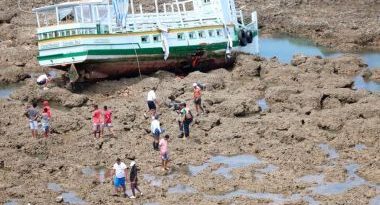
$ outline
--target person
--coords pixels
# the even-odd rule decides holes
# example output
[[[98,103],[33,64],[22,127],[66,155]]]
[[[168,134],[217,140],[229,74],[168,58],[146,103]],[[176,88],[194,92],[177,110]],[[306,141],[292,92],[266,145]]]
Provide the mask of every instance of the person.
[[[136,198],[135,195],[135,190],[136,190],[140,193],[141,197],[143,194],[138,187],[138,180],[137,173],[138,171],[137,166],[135,161],[132,161],[130,164],[130,176],[129,174],[130,180],[130,184],[132,192],[132,196],[129,198],[133,199]]]
[[[97,132],[99,135],[99,139],[101,136],[101,126],[102,122],[101,117],[101,112],[99,108],[98,110],[98,105],[94,105],[94,109],[92,114],[93,124],[93,129],[94,137],[96,138],[97,134],[96,136]]]
[[[193,83],[193,98],[197,114],[198,117],[199,113],[199,111],[200,109],[203,115],[204,113],[204,111],[202,106],[201,93],[201,89],[198,85],[197,83]]]
[[[44,84],[44,89],[48,88],[47,87],[47,85],[50,80],[51,75],[48,73],[47,73],[40,75],[37,79],[37,83],[39,86],[43,86]]]
[[[147,96],[147,100],[148,110],[149,108],[148,112],[152,115],[150,116],[154,116],[156,115],[156,111],[157,107],[156,106],[158,103],[157,98],[155,93],[156,89],[156,87],[153,87],[152,90],[149,91]],[[143,115],[147,118],[146,114]]]
[[[126,180],[125,182],[126,176],[125,169],[127,169],[127,165],[126,167],[125,163],[121,162],[120,158],[117,158],[112,170],[113,170],[112,177],[113,175],[113,182],[115,190],[114,196],[115,194],[116,196],[119,192],[121,187],[124,195],[124,197],[128,197],[127,193],[126,192]]]
[[[185,102],[183,105],[183,107],[180,113],[181,113],[181,122],[182,127],[180,128],[183,133],[186,139],[190,137],[190,125],[193,120],[193,116],[189,108]]]
[[[106,106],[104,106],[103,114],[104,118],[103,122],[102,135],[104,134],[104,129],[107,128],[108,128],[112,135],[112,136],[116,136],[115,135],[112,128],[112,110],[108,109],[108,107]]]
[[[48,108],[44,107],[46,108],[43,108],[43,111],[41,119],[42,128],[44,133],[44,137],[47,138],[48,138],[49,132],[49,122],[50,116],[49,118]]]
[[[151,131],[153,138],[153,146],[154,150],[159,150],[159,145],[160,133],[161,135],[164,131],[160,126],[159,117],[157,115],[152,117],[151,127]]]
[[[49,104],[48,101],[43,101],[43,111],[46,107],[47,111],[47,113],[49,120],[51,117],[51,109]]]
[[[169,159],[168,144],[169,136],[167,133],[164,138],[160,140],[159,144],[160,150],[160,154],[162,162],[162,169],[165,170],[163,171],[168,170],[168,163]]]
[[[35,138],[36,138],[38,133],[37,134],[38,124],[37,120],[39,116],[39,113],[37,109],[36,110],[37,104],[38,103],[32,103],[32,106],[28,106],[27,110],[25,114],[25,115],[29,120],[29,125],[32,133],[32,137]]]

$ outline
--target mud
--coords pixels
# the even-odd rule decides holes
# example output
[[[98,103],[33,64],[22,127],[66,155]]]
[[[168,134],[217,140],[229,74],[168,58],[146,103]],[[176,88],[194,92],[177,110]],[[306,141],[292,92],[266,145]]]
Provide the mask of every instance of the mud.
[[[59,201],[70,203],[105,204],[132,203],[187,204],[253,203],[266,204],[315,204],[320,203],[365,204],[378,200],[378,187],[374,186],[379,183],[379,133],[380,98],[379,93],[353,89],[353,77],[367,68],[357,56],[345,56],[329,59],[307,57],[297,66],[282,64],[275,60],[267,60],[251,56],[240,55],[238,64],[231,70],[219,69],[206,73],[194,72],[183,78],[179,78],[168,72],[159,72],[149,76],[100,82],[91,84],[78,94],[53,86],[46,91],[35,87],[33,79],[29,79],[6,100],[0,100],[0,108],[2,112],[1,124],[0,159],[5,163],[1,170],[0,204],[17,200],[21,204],[53,204]],[[161,171],[158,153],[151,148],[150,122],[141,115],[146,111],[145,96],[150,88],[158,85],[162,126],[171,136],[170,143],[171,169],[168,173]],[[110,178],[103,178],[99,168],[110,169],[118,156],[128,163],[128,158],[135,157],[140,169],[139,183],[144,195],[134,200],[111,196],[112,186]],[[196,81],[205,83],[207,88],[203,93],[204,105],[207,115],[196,116],[191,127],[191,137],[188,141],[178,138],[177,114],[163,103],[170,98],[192,104],[191,84]],[[53,116],[52,127],[53,133],[49,139],[31,139],[27,122],[23,114],[26,105],[33,101],[41,102],[46,99],[56,104],[52,108]],[[110,106],[114,114],[114,128],[117,134],[115,139],[107,133],[103,139],[95,140],[91,134],[91,106],[95,104]],[[317,188],[334,186],[337,190],[328,195]],[[354,169],[345,170],[350,164],[358,164]],[[263,98],[268,108],[262,111]]]

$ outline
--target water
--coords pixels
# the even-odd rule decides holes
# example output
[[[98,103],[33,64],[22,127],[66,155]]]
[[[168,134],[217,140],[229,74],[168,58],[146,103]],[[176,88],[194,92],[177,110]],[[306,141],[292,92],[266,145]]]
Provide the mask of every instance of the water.
[[[318,174],[316,175],[308,175],[304,176],[299,179],[301,182],[312,183],[319,184],[323,184],[324,182],[325,175],[323,174]]]
[[[278,170],[278,167],[274,165],[270,164],[266,167],[261,169],[256,170],[259,172],[267,174],[272,173]]]
[[[82,205],[87,203],[80,198],[73,192],[64,192],[66,193],[62,193],[63,201],[66,203],[76,205]]]
[[[98,168],[86,167],[81,170],[82,174],[83,174],[88,177],[94,177],[102,184],[104,183],[105,179],[106,169],[102,167]]]
[[[335,149],[331,147],[327,144],[320,144],[319,147],[328,157],[329,160],[335,159],[339,157],[339,156]]]
[[[19,200],[15,199],[10,199],[12,200],[8,200],[8,201],[3,204],[5,205],[17,205],[20,203],[16,202]]]
[[[159,178],[155,176],[147,174],[143,174],[143,179],[150,183],[151,186],[156,187],[161,187],[162,183],[162,179]]]
[[[265,99],[264,98],[259,100],[255,103],[257,103],[261,110],[262,111],[266,111],[269,107]]]
[[[363,144],[356,144],[354,148],[356,149],[354,150],[361,151],[365,149],[367,149],[367,147]]]
[[[53,183],[48,183],[48,189],[54,192],[62,192],[63,190],[59,184]]]
[[[10,97],[10,96],[13,92],[14,91],[20,87],[22,85],[16,84],[13,84],[5,86],[0,86],[0,99],[6,99]]]
[[[169,187],[168,189],[168,193],[175,194],[179,194],[196,193],[197,191],[197,190],[190,186],[188,185],[178,184],[174,187]]]
[[[229,179],[233,178],[232,177],[231,173],[230,173],[233,169],[242,168],[249,166],[253,164],[261,163],[261,161],[254,156],[252,155],[238,155],[234,156],[218,156],[212,157],[209,161],[210,163],[217,164],[223,164],[223,166],[213,172],[216,174],[219,174]]]
[[[354,89],[358,89],[358,90],[362,89],[367,90],[373,92],[379,92],[380,90],[380,83],[379,83],[372,81],[367,81],[360,75],[359,75],[354,78]]]
[[[202,172],[204,170],[209,166],[209,163],[205,163],[199,166],[195,166],[189,165],[189,171],[191,176],[195,176]]]
[[[370,205],[380,205],[380,195],[379,195],[374,198],[370,200]]]

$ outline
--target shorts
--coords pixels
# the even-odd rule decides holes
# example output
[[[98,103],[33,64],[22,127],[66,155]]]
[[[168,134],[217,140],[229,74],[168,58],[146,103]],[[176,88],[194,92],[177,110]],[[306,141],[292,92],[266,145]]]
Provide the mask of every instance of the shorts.
[[[33,130],[37,130],[38,128],[38,122],[36,121],[31,121],[30,119],[29,123],[30,129]]]
[[[48,132],[49,130],[49,126],[42,126],[42,128],[44,132]]]
[[[125,187],[126,185],[125,177],[121,178],[114,177],[114,185],[116,188],[119,187]]]
[[[101,128],[101,124],[95,124],[94,122],[93,127],[93,131],[96,132],[100,132]]]
[[[161,159],[165,161],[169,160],[169,156],[167,152],[165,152],[162,156],[161,154]]]
[[[103,126],[105,128],[112,128],[112,126],[113,128],[112,123],[104,123]]]
[[[194,100],[194,104],[199,105],[201,105],[201,98],[200,97],[195,99]]]
[[[148,106],[149,110],[155,110],[156,108],[155,102],[153,101],[147,101]]]
[[[43,81],[37,81],[37,84],[41,86],[42,85],[46,84],[47,81],[45,80],[41,80]]]

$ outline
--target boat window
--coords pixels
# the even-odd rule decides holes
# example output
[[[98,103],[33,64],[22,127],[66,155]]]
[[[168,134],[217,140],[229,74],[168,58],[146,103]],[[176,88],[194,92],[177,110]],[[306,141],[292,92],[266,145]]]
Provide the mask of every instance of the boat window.
[[[153,41],[156,42],[160,42],[161,40],[161,36],[159,35],[154,35],[153,37]]]
[[[206,3],[210,3],[210,0],[203,0],[205,4]]]
[[[198,32],[199,38],[206,38],[206,35],[204,31],[200,31]]]
[[[215,32],[217,32],[217,36],[223,36],[223,33],[221,29],[219,29]]]
[[[215,31],[213,30],[209,30],[208,33],[210,37],[214,37],[215,35]]]
[[[195,32],[190,32],[189,35],[190,40],[191,39],[195,39],[196,37],[196,36]]]
[[[185,40],[185,38],[184,33],[178,33],[177,35],[177,39],[180,40]]]
[[[149,41],[149,36],[142,36],[141,38],[141,42],[144,43],[148,43]]]

